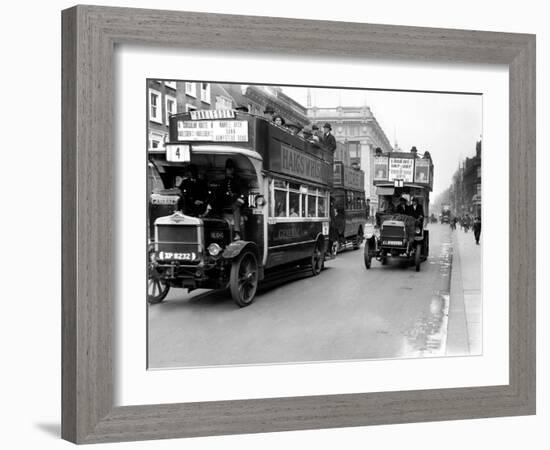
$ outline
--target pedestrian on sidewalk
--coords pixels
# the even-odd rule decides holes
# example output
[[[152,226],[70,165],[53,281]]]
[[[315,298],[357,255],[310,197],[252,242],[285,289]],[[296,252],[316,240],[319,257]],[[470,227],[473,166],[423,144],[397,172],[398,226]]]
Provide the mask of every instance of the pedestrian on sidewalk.
[[[476,241],[476,245],[479,245],[479,242],[481,230],[481,218],[478,216],[476,216],[474,220],[473,226],[474,236]]]

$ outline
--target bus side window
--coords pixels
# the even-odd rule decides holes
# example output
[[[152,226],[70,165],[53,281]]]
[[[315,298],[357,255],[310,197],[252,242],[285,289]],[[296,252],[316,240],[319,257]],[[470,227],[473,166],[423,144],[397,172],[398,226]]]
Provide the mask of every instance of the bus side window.
[[[274,212],[272,215],[275,217],[286,217],[287,213],[287,198],[286,191],[278,190],[276,189],[274,193]]]
[[[317,216],[320,217],[327,217],[328,215],[328,209],[327,192],[325,191],[319,191],[318,194],[319,194],[318,201],[318,212]]]
[[[299,217],[300,209],[300,194],[297,192],[290,191],[289,194],[289,217]]]
[[[307,196],[308,205],[307,203],[307,217],[315,217],[316,215],[316,208],[317,210],[316,203],[316,196],[311,194]]]

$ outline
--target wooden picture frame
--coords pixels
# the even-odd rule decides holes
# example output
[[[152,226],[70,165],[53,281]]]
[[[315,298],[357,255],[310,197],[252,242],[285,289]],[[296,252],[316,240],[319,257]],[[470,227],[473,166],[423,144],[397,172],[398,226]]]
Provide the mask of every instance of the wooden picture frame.
[[[320,21],[88,6],[76,6],[62,12],[62,205],[63,209],[62,280],[62,438],[78,443],[87,443],[279,431],[535,414],[535,42],[534,35]],[[332,58],[358,58],[371,57],[423,61],[504,64],[509,68],[510,203],[509,356],[509,385],[388,392],[113,407],[113,302],[114,298],[113,227],[113,132],[113,53],[116,45],[126,43],[189,48],[306,54]]]

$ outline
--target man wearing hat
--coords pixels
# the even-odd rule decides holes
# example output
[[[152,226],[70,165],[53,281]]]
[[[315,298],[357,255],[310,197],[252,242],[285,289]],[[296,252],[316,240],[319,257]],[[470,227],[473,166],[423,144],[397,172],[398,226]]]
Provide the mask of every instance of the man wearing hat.
[[[323,132],[322,143],[333,153],[336,149],[336,141],[335,137],[331,134],[331,130],[332,130],[330,123],[325,123],[323,127]]]
[[[225,178],[220,184],[216,192],[216,201],[218,209],[222,210],[227,209],[231,209],[233,214],[234,222],[234,240],[240,240],[241,238],[240,222],[241,216],[241,208],[245,203],[244,187],[242,182],[235,172],[235,164],[233,160],[228,158],[225,164]]]
[[[274,109],[270,106],[267,106],[264,111],[264,118],[271,121],[273,118],[273,116],[275,113]]]
[[[397,214],[410,215],[410,210],[407,204],[407,201],[405,197],[400,197],[399,202],[395,210],[396,215]]]
[[[181,191],[181,195],[178,201],[178,210],[182,210],[184,214],[197,217],[205,213],[207,208],[207,204],[208,190],[206,182],[198,177],[198,167],[194,164],[189,164],[185,170],[185,177],[178,187]]]

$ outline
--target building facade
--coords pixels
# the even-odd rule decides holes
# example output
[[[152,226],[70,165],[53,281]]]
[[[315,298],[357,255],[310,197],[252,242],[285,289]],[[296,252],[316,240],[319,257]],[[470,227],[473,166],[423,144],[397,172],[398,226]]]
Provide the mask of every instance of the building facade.
[[[358,166],[365,174],[365,186],[366,198],[370,206],[370,214],[372,215],[377,211],[378,201],[375,188],[373,184],[374,166],[374,154],[377,147],[381,148],[383,152],[392,152],[392,147],[386,135],[368,106],[323,108],[314,106],[308,109],[308,116],[311,122],[321,128],[326,121],[332,125],[332,132],[338,142],[347,143],[350,155],[350,164]]]
[[[173,114],[200,109],[213,109],[219,105],[221,110],[231,108],[232,102],[227,93],[217,85],[209,83],[161,80],[150,79],[147,84],[148,124],[148,151],[154,153],[165,153],[165,144],[168,139],[169,116]]]
[[[168,121],[170,114],[175,114],[177,111],[177,82],[173,81],[154,80],[149,79],[147,85],[148,131],[148,152],[165,152],[165,143],[168,138]]]
[[[306,107],[285,94],[280,87],[272,86],[241,85],[233,84],[223,84],[222,87],[234,101],[234,107],[246,108],[250,114],[265,116],[279,115],[284,119],[287,124],[294,124],[301,128],[309,124],[309,120]],[[265,111],[273,111],[267,113]]]
[[[482,141],[476,142],[476,155],[461,162],[453,177],[452,183],[449,189],[449,202],[451,206],[451,211],[454,216],[461,216],[467,214],[475,216],[481,216],[482,193],[481,168],[481,157]]]

